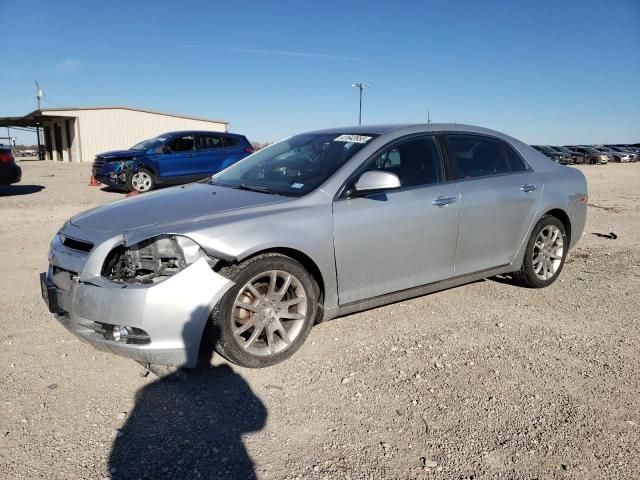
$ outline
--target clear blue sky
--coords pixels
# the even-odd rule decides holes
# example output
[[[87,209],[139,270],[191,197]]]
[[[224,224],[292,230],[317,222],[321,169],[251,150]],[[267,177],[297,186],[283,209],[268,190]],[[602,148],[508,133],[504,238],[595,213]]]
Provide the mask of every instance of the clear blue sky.
[[[271,141],[308,129],[357,123],[358,96],[351,84],[363,80],[371,85],[364,98],[363,123],[424,122],[429,109],[432,121],[470,123],[500,130],[532,143],[640,142],[640,0],[510,1],[313,1],[114,1],[105,2],[73,1],[0,0],[2,59],[0,70],[0,115],[23,115],[35,109],[34,78],[45,88],[45,106],[126,105],[230,121],[232,131],[246,134],[252,141]]]

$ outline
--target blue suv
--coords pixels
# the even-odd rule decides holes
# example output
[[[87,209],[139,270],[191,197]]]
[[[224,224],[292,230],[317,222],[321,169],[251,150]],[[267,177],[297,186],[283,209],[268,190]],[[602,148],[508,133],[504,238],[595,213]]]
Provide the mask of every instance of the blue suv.
[[[93,162],[92,174],[99,182],[113,187],[126,189],[130,191],[147,192],[159,185],[174,185],[188,183],[205,178],[220,171],[252,153],[254,149],[245,136],[223,132],[195,131],[179,131],[166,133],[139,143],[127,150],[112,151],[98,154]]]

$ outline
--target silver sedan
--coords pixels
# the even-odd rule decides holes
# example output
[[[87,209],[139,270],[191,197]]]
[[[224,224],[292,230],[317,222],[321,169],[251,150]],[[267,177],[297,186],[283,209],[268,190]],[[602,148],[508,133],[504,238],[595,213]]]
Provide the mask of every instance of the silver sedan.
[[[500,274],[507,275],[523,287],[547,287],[559,277],[567,255],[582,235],[587,212],[587,185],[582,172],[556,163],[522,142],[501,133],[476,127],[450,124],[368,126],[330,129],[292,136],[250,156],[205,181],[130,198],[71,217],[51,242],[48,272],[41,274],[42,294],[55,318],[74,334],[98,348],[148,364],[196,366],[202,346],[210,347],[234,363],[249,367],[264,367],[286,359],[300,347],[315,323]]]

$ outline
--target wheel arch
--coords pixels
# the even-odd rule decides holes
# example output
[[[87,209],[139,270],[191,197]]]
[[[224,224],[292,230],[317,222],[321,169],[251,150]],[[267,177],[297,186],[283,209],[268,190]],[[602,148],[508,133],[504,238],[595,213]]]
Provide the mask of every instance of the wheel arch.
[[[141,162],[135,165],[134,164],[133,172],[136,172],[140,170],[146,170],[153,174],[157,179],[158,173],[155,167],[147,162],[141,161]]]
[[[319,299],[318,304],[321,306],[325,296],[325,282],[321,270],[313,259],[303,252],[297,249],[288,247],[276,247],[272,248],[268,248],[257,251],[236,260],[242,262],[262,254],[271,253],[278,253],[291,258],[299,262],[311,275],[317,283],[319,288]],[[318,316],[318,320],[322,319]]]
[[[572,234],[571,225],[571,221],[569,215],[562,209],[558,208],[554,208],[545,212],[543,215],[552,216],[558,219],[563,225],[565,229],[567,236],[569,244],[571,243]]]

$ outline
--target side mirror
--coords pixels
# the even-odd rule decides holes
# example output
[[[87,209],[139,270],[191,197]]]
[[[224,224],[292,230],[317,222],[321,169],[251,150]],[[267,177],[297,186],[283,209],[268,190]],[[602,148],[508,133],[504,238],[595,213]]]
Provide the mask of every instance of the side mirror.
[[[365,193],[380,190],[384,190],[393,189],[401,187],[401,183],[397,175],[393,173],[385,171],[367,171],[362,174],[354,186],[356,192]]]
[[[168,154],[172,152],[169,146],[165,145],[161,148],[162,153],[167,154]]]

